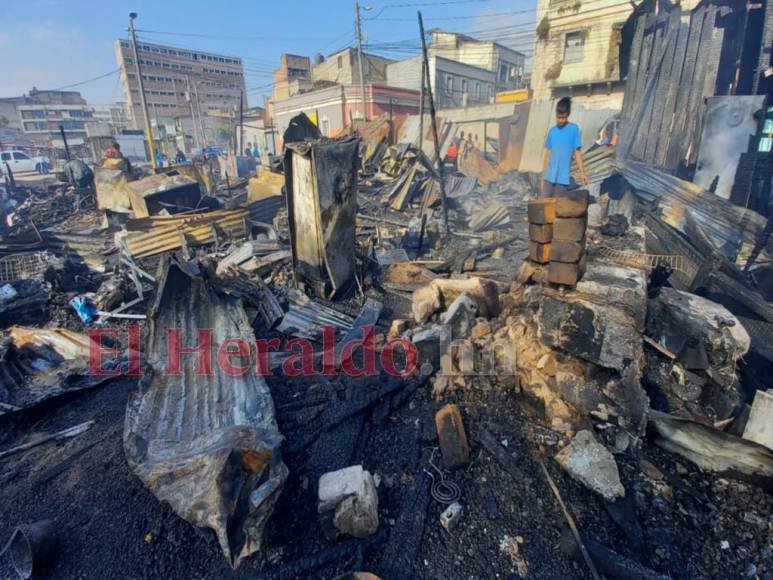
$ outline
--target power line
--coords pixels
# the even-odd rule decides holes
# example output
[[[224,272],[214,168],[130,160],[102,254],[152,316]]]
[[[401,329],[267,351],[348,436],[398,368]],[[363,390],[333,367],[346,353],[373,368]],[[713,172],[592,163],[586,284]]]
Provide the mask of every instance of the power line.
[[[116,69],[114,70],[96,77],[75,83],[51,89],[52,90],[58,91],[79,86],[103,79],[118,73],[120,69]]]
[[[298,37],[279,37],[263,36],[241,35],[226,35],[190,32],[172,31],[143,30],[139,29],[136,31],[145,34],[149,34],[173,36],[182,36],[200,38],[236,40],[258,40],[263,41],[267,40],[276,41],[291,41],[314,40],[325,40],[324,38]]]
[[[501,16],[505,16],[532,13],[536,12],[536,9],[526,9],[528,10],[510,11],[487,13],[481,16],[475,15],[449,16],[443,17],[427,17],[427,22],[457,20],[469,20],[473,18],[477,19],[484,18],[495,18]],[[373,17],[365,20],[372,21],[377,20],[382,22],[391,21],[415,21],[416,17],[389,17],[385,18],[379,17]],[[533,22],[528,24],[534,26]]]
[[[469,4],[486,2],[490,0],[439,0],[441,1],[429,2],[406,3],[396,4],[387,4],[382,7],[383,10],[391,8],[420,7],[425,7],[446,5]]]

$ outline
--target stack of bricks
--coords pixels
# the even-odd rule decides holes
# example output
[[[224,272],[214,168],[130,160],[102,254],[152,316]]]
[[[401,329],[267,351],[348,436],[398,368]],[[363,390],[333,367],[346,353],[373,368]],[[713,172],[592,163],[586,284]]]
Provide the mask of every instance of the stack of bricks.
[[[550,260],[551,248],[551,244],[553,237],[553,226],[556,216],[554,198],[543,198],[529,202],[528,207],[529,231],[530,240],[529,255],[530,260],[538,264],[548,264]]]
[[[577,284],[585,271],[585,240],[589,199],[588,192],[584,190],[568,191],[555,199],[555,219],[553,225],[553,233],[548,270],[548,281],[552,283],[573,286]]]
[[[529,231],[530,238],[529,259],[533,262],[547,267],[547,280],[552,283],[574,286],[582,276],[585,266],[585,237],[587,222],[588,192],[584,190],[566,192],[563,196],[552,198],[543,198],[529,202],[528,207]]]

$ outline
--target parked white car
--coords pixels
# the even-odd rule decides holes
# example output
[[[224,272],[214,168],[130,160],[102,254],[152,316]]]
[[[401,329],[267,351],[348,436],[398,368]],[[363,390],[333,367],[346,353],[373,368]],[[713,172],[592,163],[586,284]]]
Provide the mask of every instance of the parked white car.
[[[9,151],[4,151],[0,152],[0,174],[6,173],[6,162],[14,175],[19,173],[32,172],[36,172],[40,174],[44,174],[48,173],[50,166],[50,160],[45,156],[32,157],[20,150],[13,150]]]

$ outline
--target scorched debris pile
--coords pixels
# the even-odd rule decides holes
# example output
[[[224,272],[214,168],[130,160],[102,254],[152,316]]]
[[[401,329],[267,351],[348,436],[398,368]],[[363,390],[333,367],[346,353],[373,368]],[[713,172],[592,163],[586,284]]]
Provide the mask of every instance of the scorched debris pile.
[[[380,578],[493,577],[641,578],[768,577],[773,573],[773,393],[766,382],[773,367],[769,220],[683,177],[704,123],[698,117],[663,139],[667,127],[650,125],[654,107],[680,108],[667,89],[699,23],[704,29],[731,9],[709,3],[684,16],[679,7],[634,14],[634,50],[653,67],[632,70],[636,88],[625,99],[619,145],[604,144],[585,155],[590,185],[551,199],[540,196],[538,175],[512,171],[514,151],[499,151],[499,165],[470,142],[454,142],[458,126],[441,118],[420,124],[415,117],[358,121],[345,136],[326,138],[305,114],[294,118],[283,138],[284,154],[249,178],[218,182],[200,165],[138,176],[122,169],[97,169],[95,190],[61,183],[47,188],[9,186],[11,219],[0,242],[0,422],[0,481],[5,497],[0,534],[41,519],[58,539],[58,556],[45,557],[51,576],[328,577],[367,572]],[[703,88],[714,73],[689,60]],[[438,150],[428,147],[431,121],[438,129]]]

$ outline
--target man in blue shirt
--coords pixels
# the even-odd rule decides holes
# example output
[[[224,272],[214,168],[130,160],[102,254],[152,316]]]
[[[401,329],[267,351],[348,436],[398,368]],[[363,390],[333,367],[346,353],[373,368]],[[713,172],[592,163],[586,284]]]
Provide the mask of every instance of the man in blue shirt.
[[[558,101],[556,108],[556,125],[550,129],[546,140],[543,163],[543,172],[542,195],[548,197],[560,195],[566,192],[570,183],[570,169],[573,156],[578,166],[580,180],[583,185],[587,185],[588,181],[584,171],[581,150],[581,138],[579,126],[568,121],[571,110],[571,98],[565,97]]]

